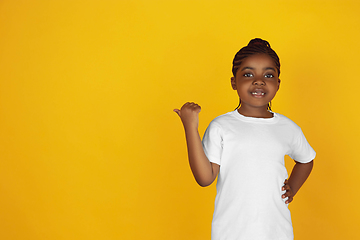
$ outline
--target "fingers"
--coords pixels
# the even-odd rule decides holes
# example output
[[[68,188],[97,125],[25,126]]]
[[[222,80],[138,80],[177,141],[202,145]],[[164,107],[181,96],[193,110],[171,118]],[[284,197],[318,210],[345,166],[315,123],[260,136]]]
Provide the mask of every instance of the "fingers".
[[[285,190],[284,188],[287,184],[288,186],[288,179],[285,179],[283,189],[281,190]]]
[[[293,201],[293,196],[284,196],[283,194],[282,197],[284,199],[287,197],[286,202],[285,200],[285,204],[288,204]]]
[[[284,182],[284,186],[282,187],[282,191],[286,191],[282,196],[283,199],[287,198],[285,202],[287,204],[288,204],[293,201],[293,193],[289,184],[288,185],[288,181],[287,178]]]
[[[188,102],[184,104],[182,108],[186,107],[195,108],[200,108],[201,110],[201,107],[196,103],[192,102]]]
[[[288,182],[289,181],[285,180],[284,185],[282,188],[282,191],[285,191],[290,190],[290,185],[289,187]]]
[[[285,202],[285,204],[288,204],[292,202],[293,201],[293,197],[289,197]]]
[[[180,117],[181,115],[181,111],[185,111],[189,110],[194,111],[198,113],[201,111],[201,107],[197,104],[193,102],[187,102],[180,108],[182,109],[174,109],[173,111],[177,113]]]
[[[201,111],[201,107],[197,104],[193,102],[191,102],[187,104],[187,107],[193,111],[197,113],[199,113]]]

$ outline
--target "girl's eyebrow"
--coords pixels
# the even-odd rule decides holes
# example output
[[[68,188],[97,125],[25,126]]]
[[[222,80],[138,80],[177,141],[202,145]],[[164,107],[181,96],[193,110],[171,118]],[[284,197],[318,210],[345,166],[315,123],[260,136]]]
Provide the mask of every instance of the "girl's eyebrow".
[[[266,67],[262,69],[265,70],[271,70],[276,71],[275,68],[271,67]],[[242,71],[246,69],[254,70],[254,68],[250,67],[245,67],[240,70]]]
[[[242,71],[246,69],[247,69],[253,70],[255,68],[249,67],[245,67],[240,70]]]
[[[276,72],[275,68],[271,67],[266,67],[268,68],[264,68],[264,70],[272,70]]]

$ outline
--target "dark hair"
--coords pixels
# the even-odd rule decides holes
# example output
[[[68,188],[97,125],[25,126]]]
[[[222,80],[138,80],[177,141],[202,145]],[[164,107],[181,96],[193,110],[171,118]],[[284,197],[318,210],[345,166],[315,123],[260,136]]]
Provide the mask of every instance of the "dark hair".
[[[279,58],[275,51],[271,48],[269,43],[266,41],[259,38],[255,38],[250,41],[247,46],[244,47],[239,50],[236,54],[233,60],[233,64],[232,71],[235,78],[236,74],[236,73],[243,60],[248,57],[254,54],[256,54],[263,53],[268,55],[273,59],[276,66],[277,72],[278,70],[278,75],[280,75],[280,63]]]
[[[233,60],[233,64],[232,71],[234,77],[236,77],[236,73],[241,64],[244,59],[252,55],[261,53],[269,55],[274,61],[276,68],[278,72],[278,77],[280,74],[280,63],[279,58],[275,51],[271,48],[269,43],[265,40],[258,38],[257,38],[250,40],[250,41],[247,46],[244,47],[239,50],[236,54]],[[272,111],[271,110],[271,101],[268,105],[268,110]],[[239,104],[236,109],[240,108],[241,102],[241,98]]]

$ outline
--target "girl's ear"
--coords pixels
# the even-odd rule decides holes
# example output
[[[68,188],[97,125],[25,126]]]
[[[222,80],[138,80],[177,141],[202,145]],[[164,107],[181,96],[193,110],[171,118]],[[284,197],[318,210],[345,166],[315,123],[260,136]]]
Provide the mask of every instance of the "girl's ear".
[[[279,90],[281,81],[282,80],[278,79],[278,89],[276,90]]]
[[[233,90],[237,90],[236,85],[236,81],[235,77],[231,77],[231,83]]]

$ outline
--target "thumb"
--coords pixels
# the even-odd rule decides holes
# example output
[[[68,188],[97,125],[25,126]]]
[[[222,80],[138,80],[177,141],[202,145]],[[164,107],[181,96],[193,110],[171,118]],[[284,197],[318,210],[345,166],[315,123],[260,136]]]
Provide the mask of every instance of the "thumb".
[[[180,110],[178,109],[174,109],[173,111],[178,114],[179,118],[180,116]]]

